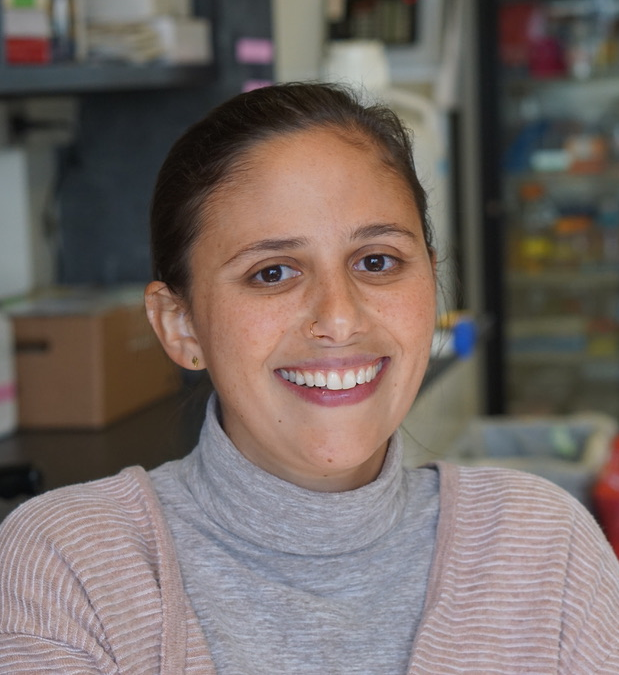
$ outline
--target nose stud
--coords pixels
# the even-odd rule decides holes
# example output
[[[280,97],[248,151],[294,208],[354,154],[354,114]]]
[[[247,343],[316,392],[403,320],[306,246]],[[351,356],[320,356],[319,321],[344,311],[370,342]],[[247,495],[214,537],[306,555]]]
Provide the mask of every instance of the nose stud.
[[[311,323],[310,328],[310,332],[312,337],[316,339],[321,339],[327,336],[324,335],[319,335],[315,333],[313,329],[314,327],[318,322],[317,320],[316,320]]]

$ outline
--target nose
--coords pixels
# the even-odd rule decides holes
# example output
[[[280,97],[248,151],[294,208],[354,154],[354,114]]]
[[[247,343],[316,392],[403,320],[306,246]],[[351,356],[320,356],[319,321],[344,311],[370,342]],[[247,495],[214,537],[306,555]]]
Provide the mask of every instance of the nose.
[[[353,280],[343,274],[330,276],[328,280],[320,280],[312,290],[312,296],[307,305],[311,308],[311,316],[310,320],[312,337],[319,338],[325,343],[338,344],[344,344],[363,332],[367,329],[368,321],[366,309],[367,305],[362,293]]]

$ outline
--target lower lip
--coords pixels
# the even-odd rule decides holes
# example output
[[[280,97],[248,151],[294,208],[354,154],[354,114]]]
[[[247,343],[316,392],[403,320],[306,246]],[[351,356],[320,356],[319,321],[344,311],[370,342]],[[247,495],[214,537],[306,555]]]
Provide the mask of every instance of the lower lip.
[[[333,407],[357,404],[371,397],[375,392],[389,366],[389,359],[385,358],[383,361],[381,370],[373,380],[369,383],[358,385],[350,389],[334,390],[330,390],[326,388],[301,386],[291,383],[283,378],[278,374],[279,381],[292,392],[299,397],[310,403],[327,407]]]

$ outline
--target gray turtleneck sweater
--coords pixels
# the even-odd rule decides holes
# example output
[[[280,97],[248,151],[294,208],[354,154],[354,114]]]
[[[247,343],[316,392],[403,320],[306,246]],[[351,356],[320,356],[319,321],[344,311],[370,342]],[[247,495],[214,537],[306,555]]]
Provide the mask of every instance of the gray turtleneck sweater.
[[[224,433],[216,416],[216,398],[209,401],[205,424],[197,447],[186,459],[166,464],[150,473],[175,542],[185,588],[207,638],[218,673],[230,675],[289,673],[405,674],[424,603],[436,533],[438,514],[438,473],[432,469],[402,470],[402,443],[398,434],[392,439],[381,474],[371,484],[350,492],[328,493],[308,491],[270,475],[245,459]]]

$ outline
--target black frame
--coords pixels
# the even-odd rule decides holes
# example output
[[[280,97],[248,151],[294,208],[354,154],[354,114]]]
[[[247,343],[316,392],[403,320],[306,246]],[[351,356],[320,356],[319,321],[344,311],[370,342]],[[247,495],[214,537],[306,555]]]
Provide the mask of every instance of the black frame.
[[[505,317],[504,304],[504,212],[502,199],[500,142],[501,135],[500,112],[499,72],[500,65],[498,48],[499,4],[496,0],[479,0],[476,4],[476,15],[478,39],[479,117],[480,158],[481,220],[483,305],[486,316],[490,319],[491,327],[486,341],[485,368],[486,413],[490,415],[504,414],[506,410],[504,324]]]

